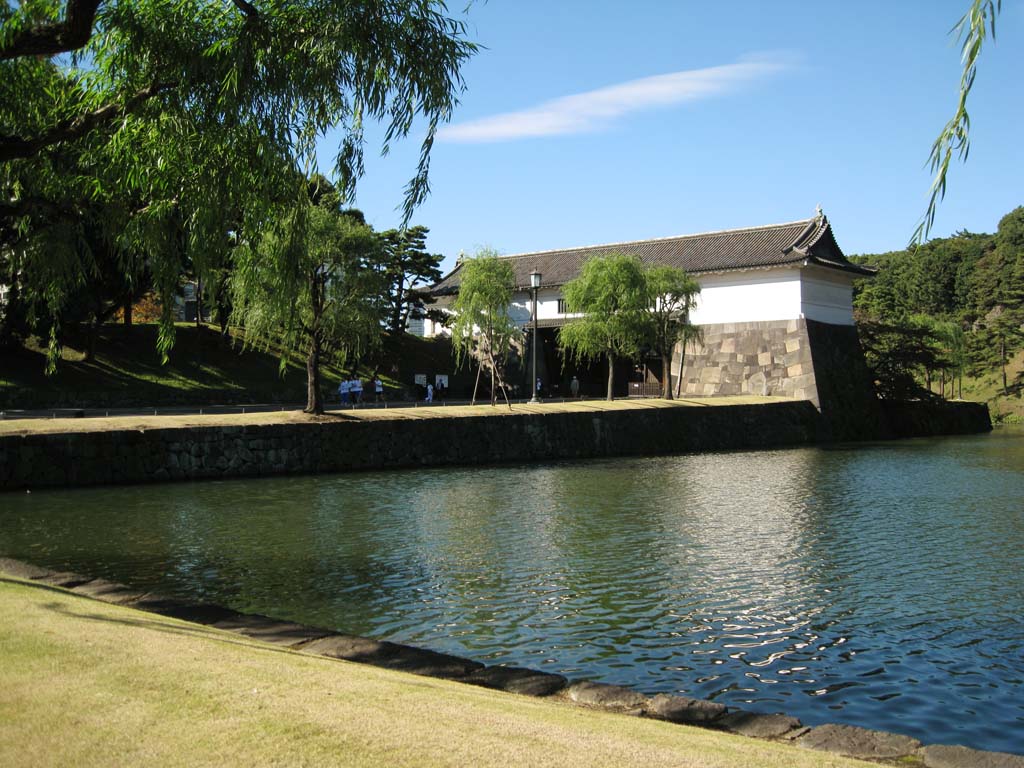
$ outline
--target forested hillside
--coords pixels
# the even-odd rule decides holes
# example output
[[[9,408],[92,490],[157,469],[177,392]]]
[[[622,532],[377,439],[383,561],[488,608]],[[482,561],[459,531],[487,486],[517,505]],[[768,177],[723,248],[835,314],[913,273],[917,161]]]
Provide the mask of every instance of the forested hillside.
[[[1021,399],[1024,380],[1024,207],[1019,207],[1002,217],[995,234],[962,232],[908,250],[850,257],[853,261],[879,268],[876,277],[859,281],[855,288],[854,307],[866,355],[884,397],[962,397],[988,401],[997,419],[1018,420],[1024,412]]]

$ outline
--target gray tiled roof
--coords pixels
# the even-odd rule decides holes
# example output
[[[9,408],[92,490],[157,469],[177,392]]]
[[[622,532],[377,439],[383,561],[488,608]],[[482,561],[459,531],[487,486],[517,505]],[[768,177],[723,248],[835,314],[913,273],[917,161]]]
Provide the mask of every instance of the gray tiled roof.
[[[636,255],[646,264],[667,264],[696,274],[797,264],[806,260],[825,267],[861,275],[875,274],[873,270],[849,262],[837,244],[827,218],[821,213],[810,219],[789,223],[665,238],[502,256],[512,262],[517,288],[529,288],[531,272],[540,271],[544,286],[560,286],[577,277],[585,261],[593,257],[617,253]],[[457,292],[460,281],[460,266],[456,268],[432,288],[433,292],[441,295]]]

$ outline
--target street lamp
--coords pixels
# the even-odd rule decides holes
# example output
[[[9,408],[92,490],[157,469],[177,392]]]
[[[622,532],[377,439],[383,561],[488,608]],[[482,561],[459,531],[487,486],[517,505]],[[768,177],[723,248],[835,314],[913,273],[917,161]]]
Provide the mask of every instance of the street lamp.
[[[541,273],[535,270],[530,275],[530,283],[533,293],[533,302],[532,307],[533,313],[532,356],[532,366],[533,370],[532,381],[532,391],[533,395],[530,401],[531,404],[538,403],[537,378],[537,338],[538,316],[538,290],[541,284]]]

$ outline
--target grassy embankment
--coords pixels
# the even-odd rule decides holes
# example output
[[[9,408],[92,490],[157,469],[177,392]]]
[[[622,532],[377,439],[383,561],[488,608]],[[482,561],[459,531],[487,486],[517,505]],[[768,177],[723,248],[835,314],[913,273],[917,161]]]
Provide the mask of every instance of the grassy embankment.
[[[156,349],[156,325],[145,324],[128,327],[111,324],[101,328],[93,361],[84,361],[84,352],[72,345],[66,346],[56,375],[45,375],[45,350],[31,343],[18,352],[0,351],[0,409],[66,407],[120,407],[162,405],[191,405],[258,402],[304,403],[306,399],[305,361],[293,355],[282,378],[277,355],[256,350],[242,351],[239,338],[228,344],[214,328],[180,324],[168,364],[162,364]],[[381,378],[388,389],[397,393],[418,373],[454,373],[454,365],[448,345],[406,335],[393,355],[399,362],[399,370],[382,369]],[[324,366],[325,389],[332,394],[343,372],[335,366]],[[364,366],[358,370],[365,377],[372,372]]]
[[[510,766],[763,766],[855,768],[866,764],[791,746],[586,709],[283,650],[238,635],[92,600],[59,589],[0,576],[0,765],[65,766],[177,765]]]
[[[964,399],[987,403],[994,422],[1018,424],[1024,423],[1024,350],[1020,350],[1011,358],[1006,370],[1009,394],[1005,393],[1002,386],[1002,370],[997,366],[987,369],[977,376],[964,378],[963,395]]]

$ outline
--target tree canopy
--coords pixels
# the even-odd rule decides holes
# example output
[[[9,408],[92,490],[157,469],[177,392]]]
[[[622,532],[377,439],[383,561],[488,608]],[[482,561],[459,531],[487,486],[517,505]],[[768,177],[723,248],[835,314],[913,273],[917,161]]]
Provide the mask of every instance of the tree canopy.
[[[654,265],[645,270],[648,298],[648,312],[650,320],[649,338],[652,351],[661,356],[663,373],[663,399],[673,398],[671,382],[672,360],[676,346],[682,343],[684,356],[686,345],[699,336],[699,329],[690,322],[690,315],[695,307],[700,288],[699,283],[683,270],[666,265]]]
[[[479,371],[485,368],[489,371],[491,380],[491,403],[495,404],[498,389],[505,393],[504,364],[510,352],[520,347],[522,332],[509,313],[514,286],[514,276],[511,264],[489,249],[482,249],[474,258],[466,259],[460,267],[461,279],[458,295],[452,305],[451,337],[457,363],[473,358],[479,364],[477,382],[479,384]],[[475,403],[477,386],[474,386],[473,399]]]
[[[651,301],[643,266],[638,257],[621,254],[612,254],[604,257],[592,258],[585,262],[579,276],[562,287],[568,313],[582,313],[582,317],[573,320],[561,328],[559,335],[560,344],[566,351],[582,359],[606,358],[608,365],[607,400],[613,400],[614,366],[616,359],[636,357],[650,330],[648,310]]]
[[[384,249],[381,265],[388,284],[388,327],[392,334],[400,334],[407,330],[409,318],[416,312],[423,312],[423,306],[434,301],[422,287],[438,282],[442,276],[440,265],[444,255],[429,253],[426,248],[426,238],[430,231],[427,227],[418,225],[409,228],[387,230],[381,234]]]
[[[1018,207],[1001,218],[996,234],[961,232],[949,238],[938,238],[908,250],[852,257],[853,261],[878,267],[878,275],[855,285],[854,307],[868,359],[884,389],[906,393],[914,391],[914,377],[921,372],[926,383],[934,369],[941,375],[948,370],[960,375],[966,367],[977,371],[998,364],[1004,372],[1009,355],[1024,344],[1024,207]],[[1008,390],[1009,382],[1004,381],[1003,390]],[[917,385],[918,394],[927,389]]]
[[[82,235],[85,211],[96,204],[106,207],[104,239],[117,244],[119,253],[143,253],[166,308],[186,262],[202,273],[239,242],[264,229],[266,220],[286,199],[299,200],[305,192],[296,178],[315,168],[315,145],[330,131],[338,131],[334,170],[342,199],[350,200],[363,169],[364,125],[371,120],[384,124],[383,150],[423,126],[420,158],[404,193],[404,220],[428,193],[429,156],[436,128],[450,116],[463,87],[460,68],[475,51],[462,22],[449,17],[441,0],[398,0],[368,4],[239,0],[229,3],[206,0],[8,0],[0,8],[0,246],[18,266],[21,299],[52,318],[52,340],[56,344],[62,309],[84,275],[97,269],[95,255]],[[165,315],[162,348],[173,342],[173,325]]]
[[[362,220],[362,214],[338,210],[339,195],[324,192],[314,181],[310,199],[285,211],[252,241],[238,245],[231,286],[234,322],[246,328],[246,344],[282,350],[282,373],[290,351],[304,352],[307,364],[307,413],[323,413],[323,389],[320,374],[321,365],[330,357],[359,356],[379,340],[384,314],[384,283],[374,266],[380,257],[381,240]]]

